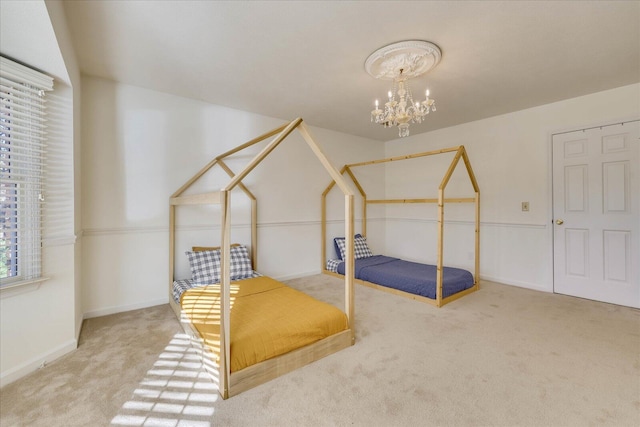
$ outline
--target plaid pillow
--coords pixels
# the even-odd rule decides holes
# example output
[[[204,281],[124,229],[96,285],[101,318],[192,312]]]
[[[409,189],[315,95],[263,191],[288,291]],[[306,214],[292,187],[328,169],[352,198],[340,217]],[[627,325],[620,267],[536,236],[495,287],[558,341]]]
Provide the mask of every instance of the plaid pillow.
[[[346,252],[344,242],[345,237],[337,237],[335,238],[334,239],[334,246],[336,254],[336,256],[341,260],[345,259],[344,258],[344,252]],[[353,237],[357,238],[362,237],[362,235],[358,233]]]
[[[230,254],[230,270],[231,280],[235,280],[250,277],[253,273],[251,260],[249,259],[248,252],[247,248],[242,245],[231,247]]]
[[[341,260],[333,259],[329,259],[328,261],[327,259],[326,269],[329,271],[336,273],[338,272],[338,267],[342,262]]]
[[[191,251],[186,252],[190,264],[192,275],[192,280],[197,283],[217,283],[221,281],[221,252],[219,248],[215,250]],[[253,273],[251,260],[248,256],[248,251],[246,247],[242,245],[235,245],[230,248],[230,279],[235,280],[252,277]]]
[[[220,251],[199,251],[195,252],[191,251],[186,251],[189,262],[192,275],[191,279],[195,282],[200,283],[216,283],[220,281],[221,277],[221,266]]]
[[[173,282],[172,292],[174,301],[179,304],[181,295],[187,290],[193,287],[192,281],[188,279],[184,279],[182,280],[177,280]]]
[[[373,256],[373,255],[366,242],[366,237],[357,234],[354,238],[354,251],[355,259],[360,259],[367,258]],[[343,261],[346,256],[346,243],[344,238],[336,238],[334,240],[340,251],[340,256]]]

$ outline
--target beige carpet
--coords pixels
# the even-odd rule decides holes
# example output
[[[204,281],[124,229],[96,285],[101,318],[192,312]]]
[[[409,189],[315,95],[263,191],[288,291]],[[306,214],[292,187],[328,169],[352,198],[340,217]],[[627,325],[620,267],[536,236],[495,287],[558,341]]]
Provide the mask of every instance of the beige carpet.
[[[357,345],[225,401],[218,397],[215,385],[208,379],[168,305],[86,320],[77,351],[0,390],[0,426],[25,426],[359,426],[640,426],[640,311],[616,306],[485,282],[481,290],[440,309],[362,286],[356,288]],[[289,282],[292,286],[337,305],[342,304],[342,281],[321,275]]]

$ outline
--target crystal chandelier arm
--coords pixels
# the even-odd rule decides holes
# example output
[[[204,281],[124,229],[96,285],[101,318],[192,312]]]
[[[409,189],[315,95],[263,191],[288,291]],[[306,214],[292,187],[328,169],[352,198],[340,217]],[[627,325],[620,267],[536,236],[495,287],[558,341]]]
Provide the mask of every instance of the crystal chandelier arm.
[[[430,70],[439,63],[441,56],[440,49],[432,43],[418,40],[410,40],[389,45],[379,49],[367,58],[365,65],[366,71],[375,78],[393,80],[392,90],[388,94],[388,100],[381,110],[376,100],[376,108],[371,111],[371,121],[386,127],[395,126],[399,127],[399,137],[409,136],[409,123],[421,123],[430,111],[435,111],[435,101],[429,97],[429,90],[425,91],[425,100],[421,102],[415,102],[407,80],[416,77]]]

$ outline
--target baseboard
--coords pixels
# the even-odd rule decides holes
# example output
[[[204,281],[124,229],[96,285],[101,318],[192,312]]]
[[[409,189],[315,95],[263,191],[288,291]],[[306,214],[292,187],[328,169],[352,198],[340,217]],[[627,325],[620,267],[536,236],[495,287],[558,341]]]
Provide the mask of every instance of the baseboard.
[[[79,320],[76,324],[76,328],[75,335],[76,341],[78,341],[79,343],[80,338],[80,334],[81,334],[84,321],[84,315],[82,315]]]
[[[73,339],[53,350],[47,353],[32,359],[16,367],[4,372],[0,376],[0,388],[1,388],[35,371],[40,368],[69,353],[77,348],[77,340]]]
[[[169,303],[168,296],[160,299],[146,301],[133,304],[129,304],[120,306],[114,306],[102,309],[90,311],[84,313],[83,319],[87,319],[96,317],[100,317],[123,312],[146,308]]]
[[[502,284],[524,288],[539,291],[551,293],[554,291],[550,288],[545,287],[539,284],[527,282],[517,281],[496,277],[491,276],[481,275],[480,280],[484,280]]]

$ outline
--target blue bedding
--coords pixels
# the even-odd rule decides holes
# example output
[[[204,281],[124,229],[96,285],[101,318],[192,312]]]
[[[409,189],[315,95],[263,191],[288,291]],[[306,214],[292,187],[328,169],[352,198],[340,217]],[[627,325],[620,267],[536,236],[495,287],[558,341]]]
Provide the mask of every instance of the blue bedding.
[[[355,278],[432,299],[436,299],[436,266],[412,262],[381,255],[378,255],[366,258],[355,260]],[[443,289],[442,294],[444,298],[472,287],[474,283],[473,275],[468,271],[459,268],[443,267]],[[337,272],[344,275],[345,263],[341,262],[337,268]]]

